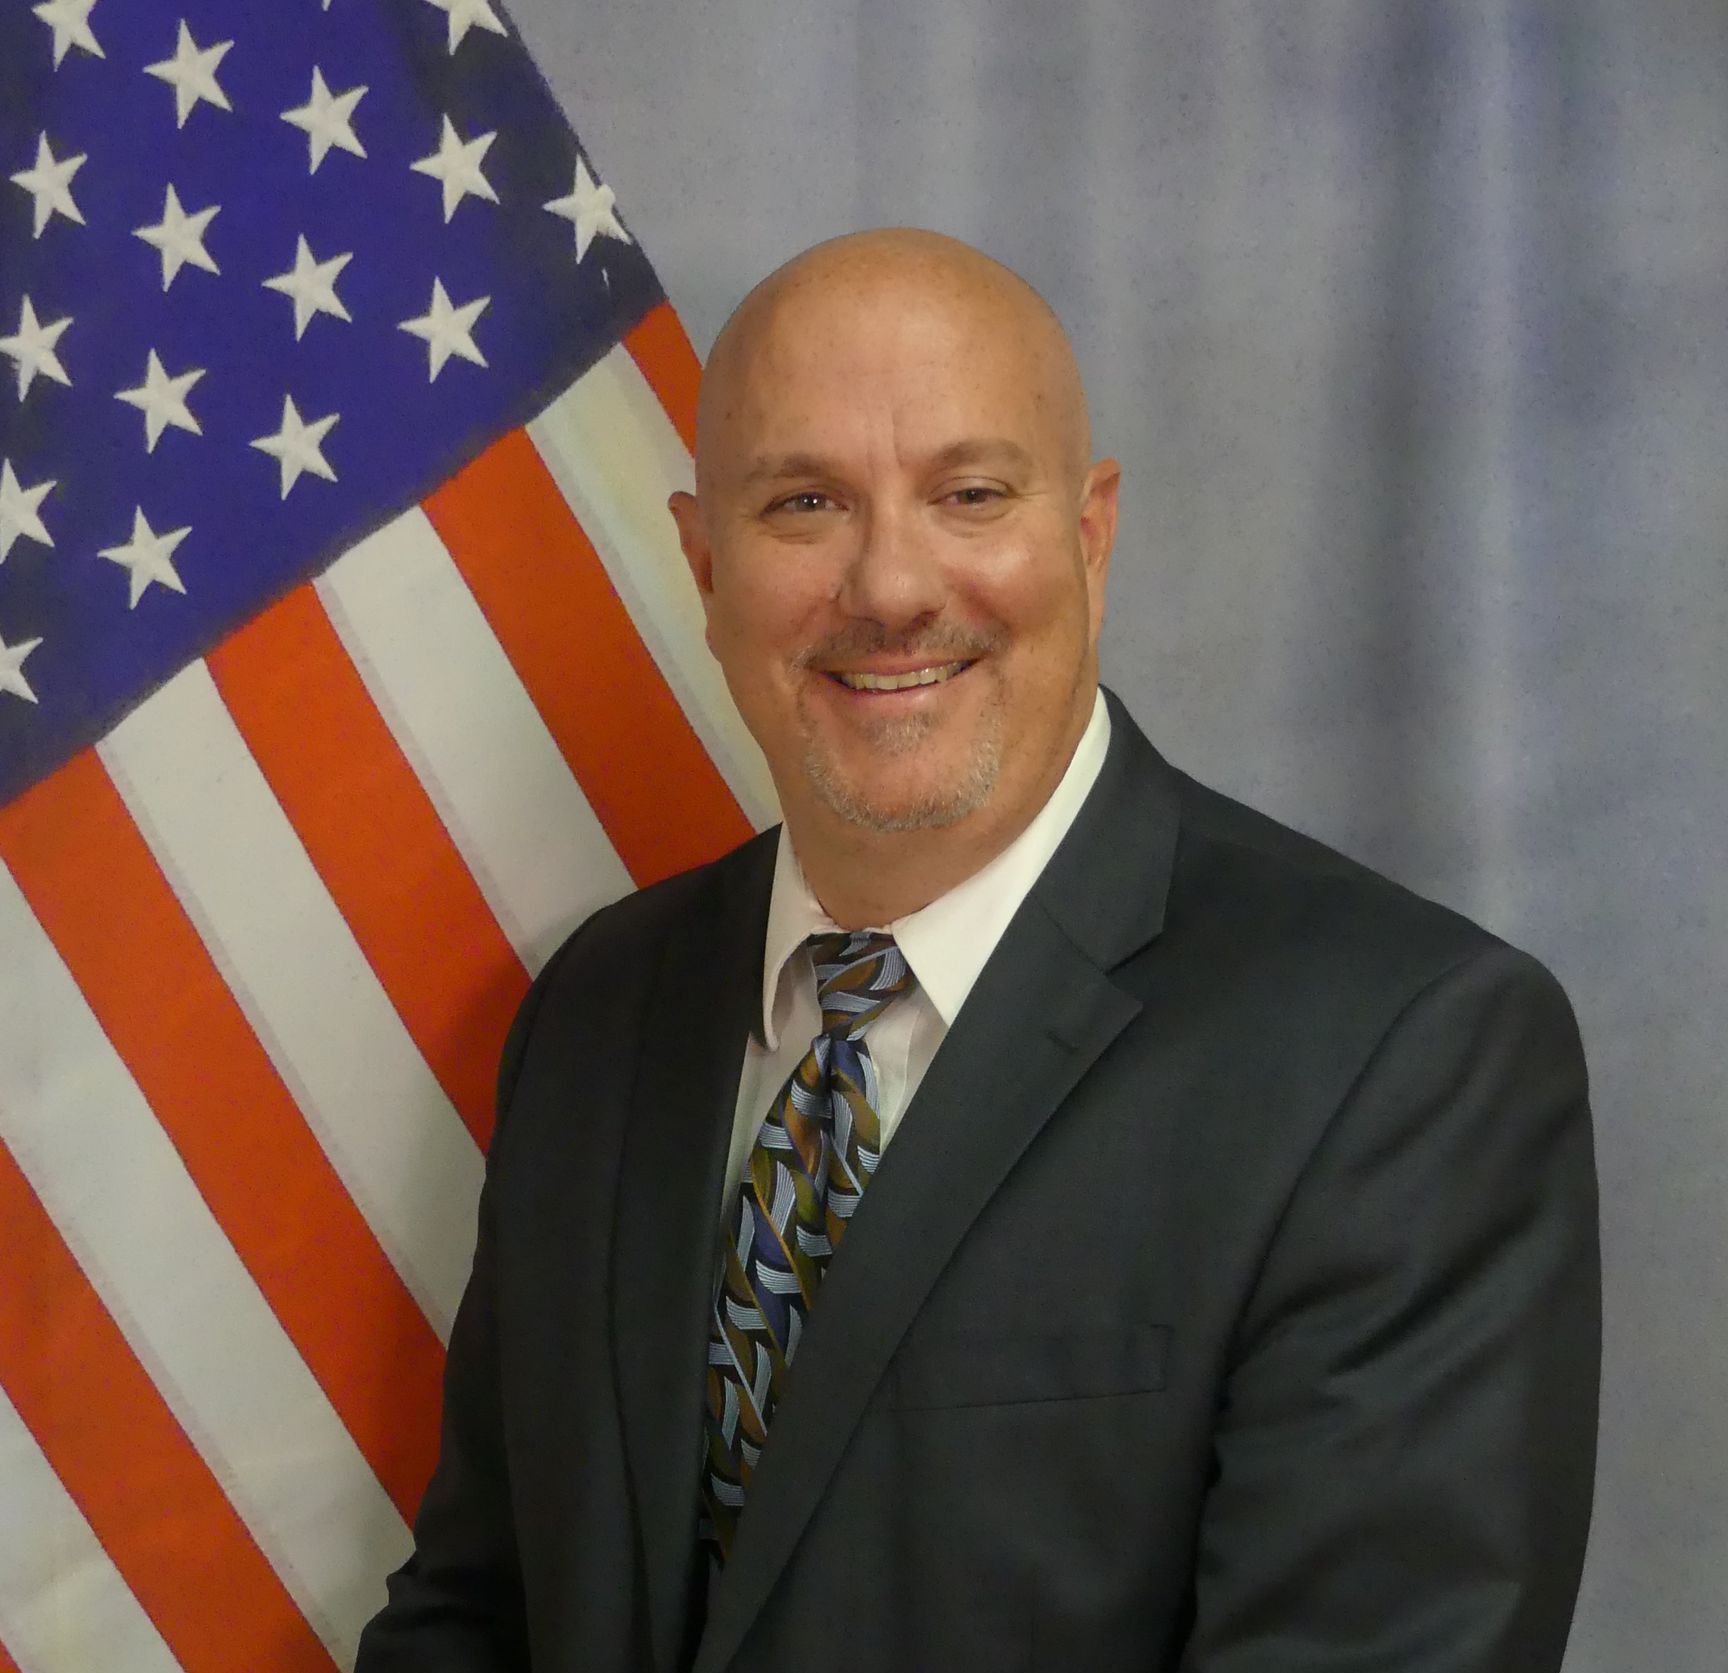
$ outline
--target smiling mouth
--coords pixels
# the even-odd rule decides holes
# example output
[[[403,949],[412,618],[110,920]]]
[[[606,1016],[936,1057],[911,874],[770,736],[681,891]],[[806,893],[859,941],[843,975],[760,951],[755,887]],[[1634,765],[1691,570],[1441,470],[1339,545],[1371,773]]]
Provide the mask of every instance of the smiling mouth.
[[[972,660],[961,660],[896,674],[877,674],[864,671],[826,670],[828,677],[848,689],[863,692],[892,692],[944,683],[973,665]]]

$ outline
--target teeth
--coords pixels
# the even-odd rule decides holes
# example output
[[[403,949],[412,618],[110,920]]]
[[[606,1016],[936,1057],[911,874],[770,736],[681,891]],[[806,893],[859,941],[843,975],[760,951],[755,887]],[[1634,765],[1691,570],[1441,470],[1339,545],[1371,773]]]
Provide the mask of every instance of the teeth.
[[[869,691],[893,691],[942,683],[969,665],[964,660],[897,675],[878,675],[862,672],[836,672],[835,677],[851,689]]]

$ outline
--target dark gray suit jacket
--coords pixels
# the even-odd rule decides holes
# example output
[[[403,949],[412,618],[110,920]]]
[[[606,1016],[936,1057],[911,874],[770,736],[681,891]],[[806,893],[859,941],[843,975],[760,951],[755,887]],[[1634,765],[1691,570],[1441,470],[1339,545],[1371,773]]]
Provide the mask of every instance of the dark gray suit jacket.
[[[722,1673],[1055,1669],[1094,1673],[1553,1673],[1562,1654],[1586,1536],[1595,1438],[1599,1319],[1594,1178],[1583,1060],[1568,1003],[1544,969],[1474,926],[1195,783],[1162,762],[1115,701],[1110,756],[1076,824],[1007,931],[932,1065],[826,1279],[704,1631],[695,1536],[701,1391],[721,1173],[744,1043],[758,997],[773,836],[602,910],[571,938],[537,981],[507,1048],[474,1273],[450,1345],[442,1458],[416,1526],[417,1548],[362,1642],[359,1673]]]

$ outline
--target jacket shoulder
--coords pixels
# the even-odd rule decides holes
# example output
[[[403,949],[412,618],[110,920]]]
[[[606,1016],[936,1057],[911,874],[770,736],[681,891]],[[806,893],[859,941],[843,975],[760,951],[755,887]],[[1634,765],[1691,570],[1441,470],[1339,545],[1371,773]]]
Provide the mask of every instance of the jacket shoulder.
[[[747,919],[752,895],[758,892],[765,904],[773,867],[777,829],[762,833],[714,861],[645,886],[595,910],[565,938],[537,976],[516,1015],[499,1064],[497,1107],[501,1118],[511,1102],[524,1061],[541,1019],[570,1014],[572,1008],[599,1008],[626,1012],[639,1003],[670,940],[703,934],[703,925]]]
[[[1322,961],[1331,973],[1351,972],[1362,982],[1404,987],[1425,982],[1450,967],[1493,954],[1546,976],[1538,964],[1459,911],[1428,898],[1321,841],[1171,768],[1181,807],[1169,905],[1171,921],[1208,921],[1221,933],[1291,962]]]
[[[644,886],[597,909],[566,938],[548,963],[543,978],[562,965],[567,970],[551,977],[555,983],[567,974],[568,967],[587,964],[593,960],[625,967],[658,949],[669,935],[686,933],[707,915],[720,909],[740,891],[748,892],[754,883],[761,882],[764,902],[772,868],[777,828],[754,837],[713,861]]]

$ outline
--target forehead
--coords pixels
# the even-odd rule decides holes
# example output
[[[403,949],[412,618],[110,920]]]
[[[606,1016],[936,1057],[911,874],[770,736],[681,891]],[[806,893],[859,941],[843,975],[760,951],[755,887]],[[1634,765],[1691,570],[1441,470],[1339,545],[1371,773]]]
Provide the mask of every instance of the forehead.
[[[923,285],[877,284],[802,290],[778,298],[740,341],[723,370],[725,394],[711,403],[708,444],[719,443],[728,455],[771,449],[879,443],[890,434],[898,445],[940,447],[973,432],[1012,436],[1031,452],[1054,443],[1059,415],[1047,348],[1014,299]]]

